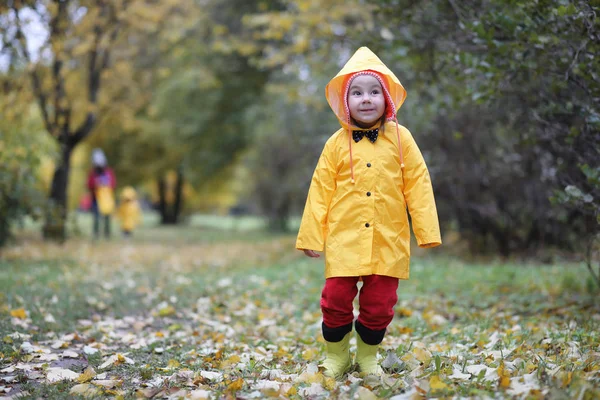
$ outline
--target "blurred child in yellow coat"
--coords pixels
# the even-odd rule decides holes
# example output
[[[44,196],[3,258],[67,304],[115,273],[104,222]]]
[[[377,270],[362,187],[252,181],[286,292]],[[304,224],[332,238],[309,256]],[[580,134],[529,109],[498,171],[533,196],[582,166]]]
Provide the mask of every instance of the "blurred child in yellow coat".
[[[362,280],[359,298],[359,314],[354,325],[358,334],[356,361],[361,373],[380,375],[382,371],[376,357],[387,327],[393,319],[399,279],[409,279],[410,227],[407,213],[411,216],[413,231],[420,247],[435,247],[442,243],[430,175],[420,151],[409,130],[397,122],[396,112],[405,100],[406,92],[398,79],[370,49],[361,46],[326,88],[326,97],[341,126],[326,142],[313,175],[295,247],[310,257],[319,257],[318,252],[325,250],[325,283],[321,296],[322,330],[327,346],[327,356],[323,364],[325,374],[340,379],[351,365],[349,342],[354,320],[353,301],[358,293],[357,282]]]
[[[118,207],[117,216],[120,222],[122,231],[124,236],[131,236],[134,230],[140,222],[141,216],[141,211],[137,197],[137,193],[133,187],[127,186],[121,191],[119,209]]]

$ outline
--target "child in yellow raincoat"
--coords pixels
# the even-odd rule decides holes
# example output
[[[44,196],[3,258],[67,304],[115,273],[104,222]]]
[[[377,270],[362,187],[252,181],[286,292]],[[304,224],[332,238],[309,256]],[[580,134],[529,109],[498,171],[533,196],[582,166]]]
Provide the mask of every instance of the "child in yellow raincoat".
[[[414,234],[420,247],[434,247],[441,244],[438,217],[429,173],[420,151],[409,130],[397,123],[396,113],[406,98],[406,91],[398,79],[375,54],[365,47],[361,47],[326,87],[326,97],[342,127],[329,138],[325,145],[313,175],[295,247],[310,257],[319,257],[318,251],[325,251],[325,284],[320,298],[323,317],[322,330],[327,347],[327,356],[323,364],[326,374],[339,380],[351,366],[349,342],[353,324],[353,300],[358,293],[357,282],[362,280],[359,298],[359,315],[354,325],[357,332],[357,347],[356,362],[362,374],[382,374],[377,359],[378,348],[393,317],[399,279],[409,279],[410,232],[407,208],[411,216]]]
[[[123,235],[127,237],[132,235],[134,229],[136,228],[140,221],[141,213],[136,191],[133,187],[127,186],[121,191],[120,202],[117,214],[120,222]]]

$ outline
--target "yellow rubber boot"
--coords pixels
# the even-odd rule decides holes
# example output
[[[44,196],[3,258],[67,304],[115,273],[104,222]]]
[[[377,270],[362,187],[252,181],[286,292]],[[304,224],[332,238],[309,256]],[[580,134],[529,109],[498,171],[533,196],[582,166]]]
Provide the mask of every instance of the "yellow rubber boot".
[[[357,335],[357,350],[356,361],[359,367],[361,375],[368,375],[370,374],[380,376],[383,374],[383,370],[379,365],[377,361],[377,356],[379,345],[371,345],[364,343],[360,336],[361,335]]]
[[[338,380],[342,378],[345,373],[351,367],[351,362],[349,348],[349,343],[351,334],[349,331],[340,342],[330,342],[326,341],[327,351],[327,356],[321,365],[325,369],[324,374]]]

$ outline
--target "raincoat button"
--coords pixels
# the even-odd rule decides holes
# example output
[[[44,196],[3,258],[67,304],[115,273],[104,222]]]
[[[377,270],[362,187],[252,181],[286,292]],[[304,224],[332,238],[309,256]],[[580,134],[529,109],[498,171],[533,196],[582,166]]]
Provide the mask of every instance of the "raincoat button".
[[[367,196],[371,196],[371,192],[367,192],[366,194]]]
[[[367,165],[366,163],[367,167],[371,167],[371,163],[367,163]]]
[[[367,223],[366,222],[365,227],[369,228],[367,227],[370,227],[370,225],[371,224]]]

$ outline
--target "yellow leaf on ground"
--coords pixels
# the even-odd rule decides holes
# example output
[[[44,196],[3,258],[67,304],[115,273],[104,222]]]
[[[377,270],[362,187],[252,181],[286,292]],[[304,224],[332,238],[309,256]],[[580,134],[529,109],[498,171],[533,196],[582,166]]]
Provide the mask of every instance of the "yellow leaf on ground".
[[[10,311],[10,315],[13,317],[21,319],[25,319],[27,316],[27,314],[24,308],[21,308],[13,310]]]
[[[90,384],[84,383],[86,384],[78,384],[72,387],[69,393],[70,394],[76,395],[80,395],[86,397],[96,397],[101,395],[102,394],[102,390]]]
[[[500,387],[505,388],[509,388],[511,383],[510,378],[511,377],[505,376],[501,376],[500,379],[499,383]]]
[[[430,388],[435,391],[436,390],[441,390],[445,389],[449,386],[443,382],[438,375],[434,375],[429,379]]]
[[[81,383],[84,383],[89,381],[95,377],[97,375],[95,370],[91,367],[87,367],[86,370],[77,377],[77,381]]]
[[[170,305],[159,310],[159,316],[163,317],[165,316],[169,316],[175,314],[176,311],[174,307]]]
[[[414,354],[416,359],[424,363],[428,361],[432,358],[432,354],[426,349],[418,347],[414,348],[413,353]]]
[[[220,363],[220,368],[226,368],[235,365],[241,361],[241,358],[237,355],[233,355],[228,358]]]
[[[571,382],[572,381],[573,373],[572,371],[568,372],[564,372],[558,375],[561,379],[561,387],[564,388],[568,386]]]
[[[242,378],[238,378],[237,380],[232,382],[227,386],[227,390],[230,391],[235,392],[241,390],[243,386],[244,382]]]
[[[408,327],[401,327],[399,328],[398,329],[398,333],[401,334],[411,334],[413,331],[414,330]]]
[[[408,317],[412,316],[413,312],[410,310],[406,308],[401,308],[403,307],[396,309],[396,312],[399,317]]]
[[[297,391],[296,387],[292,386],[286,393],[287,396],[290,397],[297,395],[298,391]]]
[[[108,380],[104,379],[105,380],[95,380],[90,383],[94,384],[94,385],[103,387],[107,389],[111,389],[122,385],[122,381],[109,379]]]
[[[503,362],[501,362],[497,370],[497,371],[499,378],[499,386],[503,388],[507,388],[510,387],[510,373],[506,369]]]
[[[318,356],[318,352],[317,350],[313,348],[309,348],[302,353],[302,358],[305,360],[312,360],[317,358]]]

